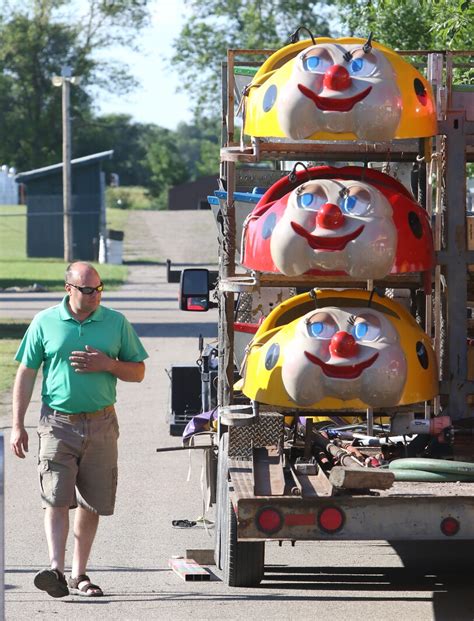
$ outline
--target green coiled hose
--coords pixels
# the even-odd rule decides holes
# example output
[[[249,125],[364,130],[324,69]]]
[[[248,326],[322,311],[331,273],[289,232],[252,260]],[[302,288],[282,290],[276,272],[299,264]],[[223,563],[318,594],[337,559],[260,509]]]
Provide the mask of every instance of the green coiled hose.
[[[404,458],[393,460],[389,465],[389,469],[394,472],[396,481],[445,482],[454,482],[458,481],[467,482],[474,481],[474,463],[424,458]]]

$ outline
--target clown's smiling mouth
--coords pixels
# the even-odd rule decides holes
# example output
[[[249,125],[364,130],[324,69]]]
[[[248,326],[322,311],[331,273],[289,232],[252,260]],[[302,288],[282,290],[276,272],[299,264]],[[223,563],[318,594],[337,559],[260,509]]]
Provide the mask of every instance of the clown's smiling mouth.
[[[341,236],[332,236],[334,237],[326,236],[317,236],[310,233],[300,225],[292,221],[291,222],[291,226],[296,233],[306,239],[310,247],[315,250],[336,251],[343,250],[348,243],[358,237],[362,232],[365,226],[363,225],[359,227],[351,233]]]
[[[349,380],[358,378],[365,369],[369,367],[375,362],[379,355],[378,353],[374,354],[371,358],[358,364],[346,365],[335,365],[327,364],[316,356],[304,350],[304,353],[308,360],[321,368],[323,372],[327,377],[345,379]]]
[[[301,84],[298,84],[298,88],[303,95],[312,100],[319,109],[323,111],[328,111],[349,112],[354,106],[354,105],[361,101],[371,92],[372,88],[371,86],[353,97],[345,98],[339,98],[319,96],[311,90]]]

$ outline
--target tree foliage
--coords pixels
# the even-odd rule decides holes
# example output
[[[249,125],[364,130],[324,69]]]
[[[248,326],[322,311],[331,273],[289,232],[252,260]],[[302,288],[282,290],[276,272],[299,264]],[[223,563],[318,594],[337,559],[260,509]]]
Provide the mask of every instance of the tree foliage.
[[[148,186],[150,179],[150,173],[149,166],[146,160],[147,146],[150,140],[150,134],[154,129],[154,125],[135,123],[130,116],[125,114],[111,114],[96,117],[92,116],[76,120],[74,133],[75,149],[75,156],[79,157],[102,151],[113,149],[114,155],[112,160],[104,162],[103,166],[106,173],[118,173],[121,185],[133,185]]]
[[[325,36],[329,34],[328,21],[323,10],[333,2],[318,2],[314,0],[185,0],[188,17],[183,26],[179,37],[174,43],[174,54],[171,60],[171,70],[179,72],[182,80],[182,90],[188,93],[193,108],[198,114],[211,117],[217,116],[220,104],[220,90],[221,64],[226,58],[227,49],[260,49],[280,47],[294,30],[301,25],[308,27],[318,36]]]
[[[374,40],[394,48],[403,50],[430,49],[465,49],[472,46],[474,38],[474,4],[467,0],[336,0],[340,18],[340,30],[343,34],[351,36],[366,36],[372,31]]]
[[[16,0],[5,4],[0,22],[0,101],[2,108],[0,119],[0,161],[7,161],[20,169],[42,166],[61,160],[61,93],[51,84],[51,76],[61,73],[62,66],[70,65],[75,75],[81,78],[80,86],[71,88],[71,109],[74,117],[87,117],[91,113],[93,88],[126,91],[135,86],[126,67],[108,63],[99,56],[100,51],[117,44],[135,45],[137,32],[147,23],[147,9],[139,4],[124,2],[111,3],[100,0],[86,0],[80,3],[63,0]]]
[[[474,46],[474,3],[470,0],[430,0],[426,3],[431,5],[431,9],[434,17],[434,22],[432,26],[432,31],[435,37],[438,41],[449,49],[472,49]]]

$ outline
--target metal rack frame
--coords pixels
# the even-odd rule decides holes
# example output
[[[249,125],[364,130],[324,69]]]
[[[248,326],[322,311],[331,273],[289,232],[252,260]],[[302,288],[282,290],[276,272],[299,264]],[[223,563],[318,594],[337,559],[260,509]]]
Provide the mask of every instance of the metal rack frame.
[[[422,160],[427,164],[431,163],[434,156],[438,158],[444,141],[446,160],[444,176],[441,166],[437,166],[437,198],[444,188],[444,213],[441,199],[437,200],[434,215],[434,230],[437,258],[433,281],[435,296],[433,314],[431,296],[427,296],[426,309],[428,334],[434,322],[435,352],[440,353],[442,303],[441,280],[444,272],[446,279],[447,349],[446,360],[438,360],[440,367],[446,361],[447,373],[440,383],[440,396],[445,399],[444,410],[454,420],[465,418],[471,415],[467,397],[474,392],[474,381],[468,381],[467,346],[467,304],[468,264],[474,264],[474,251],[467,251],[466,220],[466,162],[474,162],[474,121],[468,117],[466,109],[453,110],[453,73],[458,60],[472,67],[474,62],[474,51],[440,51],[420,50],[398,52],[404,56],[425,56],[428,76],[434,88],[438,109],[438,133],[436,137],[417,140],[396,140],[381,143],[354,141],[329,142],[251,139],[251,145],[243,146],[235,142],[235,125],[234,68],[238,63],[237,58],[271,54],[274,50],[236,50],[228,50],[227,63],[223,63],[221,176],[227,180],[227,200],[223,212],[224,242],[221,247],[219,297],[219,370],[218,403],[223,406],[233,403],[233,334],[234,292],[251,290],[255,286],[313,286],[364,286],[368,284],[346,279],[323,277],[303,276],[296,279],[278,275],[235,274],[235,213],[234,194],[237,163],[257,163],[263,160],[289,160],[310,159],[356,161],[411,161]],[[390,288],[420,286],[420,277],[414,274],[397,277],[391,276],[375,283]],[[432,186],[428,178],[428,209],[431,214]],[[439,397],[435,401],[435,414],[439,412]],[[427,407],[425,415],[430,416],[431,409]],[[472,98],[474,109],[474,92]]]

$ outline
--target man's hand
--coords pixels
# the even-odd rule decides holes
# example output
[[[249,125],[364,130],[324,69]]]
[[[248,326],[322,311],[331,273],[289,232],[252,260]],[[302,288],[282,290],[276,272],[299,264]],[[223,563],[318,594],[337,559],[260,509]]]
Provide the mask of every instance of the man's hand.
[[[76,373],[109,372],[111,372],[114,366],[114,360],[101,351],[86,345],[85,347],[85,351],[72,351],[69,357],[70,362]]]
[[[19,427],[15,426],[12,428],[10,442],[12,451],[17,457],[21,458],[25,458],[25,453],[28,452],[28,433],[24,427]]]

